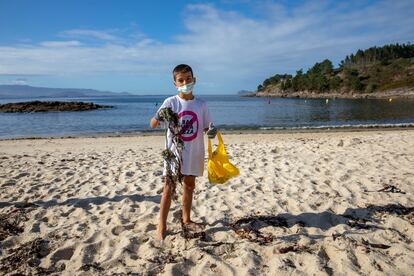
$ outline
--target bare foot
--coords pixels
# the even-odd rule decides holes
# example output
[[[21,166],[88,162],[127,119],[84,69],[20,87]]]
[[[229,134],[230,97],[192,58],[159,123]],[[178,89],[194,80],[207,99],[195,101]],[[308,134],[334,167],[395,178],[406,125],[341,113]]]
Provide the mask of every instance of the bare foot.
[[[156,235],[156,240],[163,241],[165,239],[166,235],[166,229],[162,229],[158,227]]]

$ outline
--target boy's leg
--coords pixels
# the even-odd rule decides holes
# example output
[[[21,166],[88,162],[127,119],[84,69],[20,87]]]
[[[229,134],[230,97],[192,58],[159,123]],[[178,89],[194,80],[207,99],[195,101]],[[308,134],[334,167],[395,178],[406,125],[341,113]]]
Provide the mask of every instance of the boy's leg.
[[[165,184],[164,186],[160,204],[160,216],[158,228],[157,239],[162,241],[165,237],[166,233],[166,226],[168,214],[170,208],[171,202],[171,185],[168,184],[168,178],[166,178]]]
[[[190,216],[193,196],[193,192],[195,187],[195,176],[184,176],[183,180],[184,184],[183,195],[183,199],[182,220],[183,225],[187,230],[194,231],[201,231],[206,227],[202,224],[191,221]]]
[[[183,189],[182,206],[183,204],[182,213],[182,222],[183,224],[187,224],[191,222],[190,217],[191,208],[192,204],[193,193],[195,186],[195,176],[184,175],[183,178],[184,185]]]

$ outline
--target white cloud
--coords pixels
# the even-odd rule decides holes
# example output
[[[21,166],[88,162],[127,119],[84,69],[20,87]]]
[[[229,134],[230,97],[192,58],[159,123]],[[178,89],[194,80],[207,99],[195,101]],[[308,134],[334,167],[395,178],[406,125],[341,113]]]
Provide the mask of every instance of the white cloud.
[[[79,46],[82,44],[78,41],[77,41],[71,40],[73,41],[47,41],[40,43],[41,46],[50,47],[68,47]]]
[[[361,5],[356,10],[345,4],[333,6],[324,0],[301,5],[291,10],[278,4],[257,5],[267,17],[255,19],[238,12],[225,12],[209,5],[189,5],[186,10],[191,16],[185,19],[186,32],[175,37],[175,43],[163,43],[152,38],[150,34],[136,37],[133,42],[128,38],[113,35],[107,31],[85,30],[78,29],[61,32],[65,36],[92,37],[103,40],[103,44],[93,46],[77,40],[57,42],[53,41],[44,42],[39,45],[0,47],[0,74],[79,74],[98,73],[131,74],[168,74],[173,66],[179,63],[188,63],[193,66],[198,77],[200,89],[204,88],[208,92],[233,92],[244,88],[253,89],[267,77],[276,73],[292,73],[301,68],[305,69],[323,59],[328,58],[336,62],[358,49],[389,43],[414,41],[414,20],[412,14],[410,1],[387,2],[377,2],[367,6]]]
[[[60,33],[61,36],[68,37],[88,37],[103,40],[113,41],[117,39],[116,36],[115,36],[111,34],[107,31],[101,31],[86,29],[74,29],[72,30],[67,30]]]

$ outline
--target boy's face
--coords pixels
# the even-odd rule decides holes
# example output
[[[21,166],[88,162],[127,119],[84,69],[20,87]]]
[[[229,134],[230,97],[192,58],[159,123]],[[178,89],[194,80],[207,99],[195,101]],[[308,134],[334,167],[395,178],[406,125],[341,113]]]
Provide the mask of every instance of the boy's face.
[[[179,72],[175,75],[175,79],[174,84],[176,88],[190,83],[195,82],[195,79],[190,71],[188,72]]]

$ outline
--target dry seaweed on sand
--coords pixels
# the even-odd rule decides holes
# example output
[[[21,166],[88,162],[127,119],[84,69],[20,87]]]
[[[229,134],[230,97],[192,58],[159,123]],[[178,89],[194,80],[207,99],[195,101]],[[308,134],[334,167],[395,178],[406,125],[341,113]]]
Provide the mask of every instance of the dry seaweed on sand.
[[[406,192],[393,185],[384,185],[381,189],[374,191],[365,190],[364,192],[378,192],[395,193],[406,194]]]
[[[369,209],[375,212],[387,213],[391,214],[404,215],[408,215],[412,213],[414,213],[414,207],[405,207],[404,205],[397,203],[399,204],[390,204],[383,206],[373,206],[375,205],[368,206]]]
[[[95,262],[93,263],[81,265],[83,266],[79,269],[83,271],[87,272],[85,271],[99,272],[103,272],[105,269],[100,266],[99,263]]]
[[[234,231],[240,238],[247,239],[252,242],[253,242],[257,243],[261,245],[269,243],[273,241],[273,237],[270,235],[266,235],[262,234],[259,230],[255,229],[246,229],[243,228],[239,229],[234,229]]]
[[[367,208],[373,213],[384,214],[382,213],[392,214],[396,215],[401,218],[408,221],[410,224],[414,225],[414,207],[405,207],[404,205],[397,203],[399,204],[389,204],[384,206],[380,206],[368,205]]]
[[[311,253],[312,251],[309,247],[305,246],[303,246],[296,244],[292,244],[294,245],[290,245],[279,248],[279,253],[284,254],[288,253],[289,252],[293,252],[297,253],[302,252],[306,252]]]
[[[194,230],[194,227],[191,227],[183,223],[182,216],[182,211],[180,211],[179,214],[181,218],[181,236],[186,239],[188,240],[190,239],[194,239],[198,238],[202,241],[206,241],[207,239],[207,237],[205,231],[203,231],[205,227],[204,225],[192,222],[193,223],[197,225],[197,226]]]
[[[173,198],[177,200],[176,191],[176,182],[182,183],[183,176],[181,173],[182,155],[182,151],[184,147],[184,143],[180,135],[180,130],[179,119],[177,114],[173,112],[171,108],[162,108],[158,114],[161,122],[167,122],[167,128],[165,133],[166,143],[166,149],[162,152],[162,156],[166,163],[166,183],[171,186],[171,193]],[[167,145],[168,141],[167,134],[168,128],[172,135],[172,142],[175,147],[176,153],[170,150]]]
[[[27,275],[38,274],[45,275],[64,270],[64,267],[55,267],[54,265],[48,268],[44,268],[39,266],[42,258],[48,255],[50,251],[49,241],[41,238],[37,238],[35,239],[8,250],[5,255],[0,261],[0,274],[15,273],[12,275]],[[34,204],[29,203],[25,203],[19,207],[21,208],[14,208],[8,212],[0,215],[0,241],[5,239],[13,235],[18,235],[24,232],[24,224],[28,219],[27,214],[34,209]]]
[[[350,244],[355,247],[360,246],[365,248],[366,252],[368,252],[372,249],[388,249],[392,246],[390,245],[383,244],[377,243],[373,243],[363,238],[362,237],[360,242],[354,238],[353,238],[349,236],[344,233],[335,233],[337,234],[332,234],[333,241],[335,241],[339,239],[346,241]]]
[[[18,235],[24,231],[23,223],[28,220],[27,213],[31,211],[33,209],[21,209],[15,208],[4,214],[0,214],[0,241],[4,240],[8,237],[12,235]]]
[[[150,259],[147,259],[148,262],[160,264],[172,263],[176,263],[180,261],[178,259],[182,258],[181,256],[175,255],[170,252],[168,252],[160,255],[158,255]]]
[[[361,241],[363,245],[367,246],[368,247],[382,249],[387,249],[391,247],[392,246],[378,243],[372,243],[364,239],[361,240]]]
[[[407,193],[398,188],[392,185],[385,185],[387,186],[383,186],[385,187],[377,191],[379,192],[383,192],[398,193],[405,194]]]
[[[173,253],[169,251],[167,252],[161,253],[161,254],[154,257],[146,260],[150,263],[156,264],[157,266],[148,271],[145,272],[145,275],[157,275],[161,273],[165,272],[165,266],[170,263],[174,263],[185,262],[185,258],[184,258],[179,254],[173,254]]]
[[[182,232],[181,230],[182,237],[188,240],[189,239],[194,239],[198,238],[203,241],[207,240],[206,239],[206,235],[205,231],[192,231],[186,227],[182,225]]]
[[[48,255],[50,250],[48,241],[40,238],[35,239],[19,246],[19,247],[12,249],[8,252],[8,256],[0,260],[0,272],[5,274],[12,272],[18,275],[18,274],[29,275],[36,271],[37,275],[39,273],[55,272],[60,269],[53,267],[46,269],[39,267],[42,258]]]
[[[249,241],[254,242],[261,244],[266,244],[272,242],[274,238],[270,234],[266,235],[259,231],[260,225],[268,225],[276,227],[288,227],[286,219],[280,217],[272,216],[251,216],[249,217],[245,217],[238,220],[231,224],[231,227],[236,234],[240,237],[244,239],[248,239]]]

